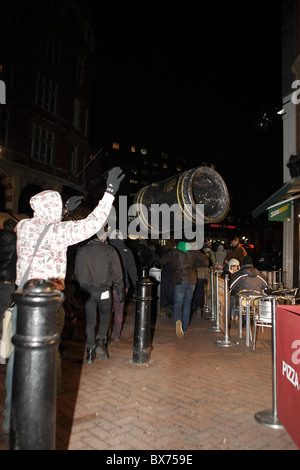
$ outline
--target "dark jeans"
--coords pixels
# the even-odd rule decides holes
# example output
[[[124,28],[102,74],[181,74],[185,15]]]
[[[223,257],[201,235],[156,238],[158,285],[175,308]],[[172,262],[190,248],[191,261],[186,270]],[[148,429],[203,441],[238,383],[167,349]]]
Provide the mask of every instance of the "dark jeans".
[[[182,323],[182,328],[185,333],[190,323],[191,307],[192,301],[195,289],[195,284],[182,284],[180,285],[174,285],[174,319],[175,325],[179,319]]]
[[[107,338],[107,335],[110,323],[111,309],[112,300],[111,297],[111,289],[108,287],[105,291],[103,288],[85,287],[84,289],[88,296],[89,296],[85,304],[86,322],[86,345],[87,349],[91,349],[95,347],[95,330],[96,325],[97,321],[97,308],[98,310],[100,319],[98,331],[96,339]]]

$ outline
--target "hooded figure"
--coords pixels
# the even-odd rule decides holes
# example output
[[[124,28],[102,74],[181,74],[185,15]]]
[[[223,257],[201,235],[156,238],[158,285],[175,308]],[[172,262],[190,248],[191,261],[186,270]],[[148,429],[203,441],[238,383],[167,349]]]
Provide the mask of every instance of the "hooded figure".
[[[76,244],[89,238],[97,232],[104,224],[109,214],[114,199],[112,195],[106,193],[93,212],[84,219],[74,221],[62,222],[63,205],[61,197],[57,191],[47,190],[33,196],[30,200],[30,204],[34,212],[33,218],[20,221],[17,226],[17,273],[16,284],[19,285],[24,274],[31,260],[37,241],[45,226],[50,223],[52,223],[44,238],[32,263],[30,272],[29,279],[60,279],[64,280],[66,272],[67,252],[68,246]]]
[[[233,258],[229,261],[228,265],[229,271],[232,275],[240,269],[240,264],[238,260],[234,258]]]
[[[20,221],[17,226],[17,271],[16,284],[18,287],[32,259],[28,279],[34,279],[55,280],[63,290],[67,264],[67,248],[92,237],[104,225],[107,219],[120,184],[125,176],[120,168],[116,167],[109,171],[106,190],[103,197],[93,211],[84,219],[73,221],[61,221],[63,213],[63,204],[59,192],[47,190],[37,194],[30,199],[30,204],[34,212],[33,218]],[[5,402],[4,418],[2,425],[5,432],[9,432],[11,416],[11,401],[14,355],[14,349],[8,363],[6,373],[6,390],[7,394]],[[34,249],[40,236],[47,224],[51,224],[42,241],[33,259]],[[17,321],[17,309],[15,308],[12,315],[13,333],[15,333]],[[61,329],[62,320],[58,319],[57,329]]]
[[[218,269],[222,269],[223,267],[223,266],[227,251],[225,249],[223,244],[220,244],[217,248],[217,250],[215,254],[216,264],[216,268]]]

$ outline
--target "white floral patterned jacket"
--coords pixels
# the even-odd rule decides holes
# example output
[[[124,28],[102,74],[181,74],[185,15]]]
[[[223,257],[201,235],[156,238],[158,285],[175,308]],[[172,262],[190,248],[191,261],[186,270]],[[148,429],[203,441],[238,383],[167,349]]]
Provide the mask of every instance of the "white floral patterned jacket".
[[[115,197],[105,192],[104,196],[95,209],[85,219],[73,221],[61,221],[63,205],[61,197],[57,191],[47,190],[33,196],[30,200],[30,204],[34,212],[33,218],[21,220],[18,224],[16,229],[17,233],[17,275],[16,284],[19,285],[27,268],[30,264],[35,247],[39,237],[46,225],[51,223],[32,262],[28,279],[46,279],[57,278],[64,279],[66,274],[67,254],[67,250],[68,246],[73,245],[88,239],[103,227],[109,215]]]

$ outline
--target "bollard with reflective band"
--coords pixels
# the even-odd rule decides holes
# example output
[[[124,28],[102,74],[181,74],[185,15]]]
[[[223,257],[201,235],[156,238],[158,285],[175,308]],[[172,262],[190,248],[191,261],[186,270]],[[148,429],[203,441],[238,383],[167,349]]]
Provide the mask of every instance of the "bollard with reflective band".
[[[143,364],[149,362],[151,349],[150,344],[150,332],[151,310],[151,300],[152,302],[151,290],[153,284],[149,278],[149,269],[143,268],[142,278],[137,283],[136,313],[135,316],[134,341],[133,349],[133,363]]]
[[[17,324],[16,333],[13,337],[13,342],[15,347],[12,398],[10,445],[10,450],[54,450],[55,446],[56,412],[56,349],[61,338],[56,334],[57,322],[57,311],[64,298],[62,293],[54,289],[54,284],[48,281],[35,279],[27,282],[22,290],[18,290],[12,295],[17,305]]]

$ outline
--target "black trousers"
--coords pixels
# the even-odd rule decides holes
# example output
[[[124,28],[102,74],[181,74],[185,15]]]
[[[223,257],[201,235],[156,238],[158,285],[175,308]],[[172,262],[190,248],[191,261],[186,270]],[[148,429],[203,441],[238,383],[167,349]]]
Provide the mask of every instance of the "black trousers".
[[[108,331],[110,323],[112,299],[111,294],[111,290],[109,286],[105,291],[103,288],[86,288],[85,286],[85,290],[88,296],[88,297],[85,303],[86,322],[86,345],[87,349],[91,349],[95,347],[95,329],[97,322],[97,313],[99,313],[99,326],[97,334],[96,339],[106,338]]]

